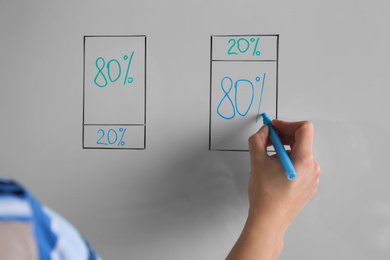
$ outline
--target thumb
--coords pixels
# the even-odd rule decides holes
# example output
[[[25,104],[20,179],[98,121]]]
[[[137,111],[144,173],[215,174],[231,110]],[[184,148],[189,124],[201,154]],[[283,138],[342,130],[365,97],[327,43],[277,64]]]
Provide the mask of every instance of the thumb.
[[[249,138],[248,142],[250,155],[251,155],[251,159],[254,159],[254,157],[259,158],[257,157],[263,158],[261,157],[267,156],[267,150],[266,150],[268,143],[268,137],[269,129],[267,125],[263,125],[259,130],[258,132],[257,132]]]

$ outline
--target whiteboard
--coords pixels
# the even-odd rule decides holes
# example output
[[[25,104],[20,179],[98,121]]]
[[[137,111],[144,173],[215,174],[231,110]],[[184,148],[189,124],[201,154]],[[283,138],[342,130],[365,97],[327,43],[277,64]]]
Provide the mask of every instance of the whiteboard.
[[[37,198],[72,222],[89,240],[104,259],[224,259],[238,237],[245,222],[248,208],[247,186],[249,177],[249,154],[245,150],[245,137],[261,126],[255,123],[259,102],[259,89],[266,72],[264,91],[271,90],[268,79],[275,79],[271,86],[279,91],[264,92],[260,108],[273,117],[289,121],[312,120],[315,132],[314,154],[322,169],[318,193],[287,230],[280,259],[387,259],[390,254],[390,179],[387,167],[390,125],[387,114],[390,110],[388,80],[390,56],[388,26],[389,3],[385,1],[180,1],[120,1],[36,1],[32,2],[4,1],[0,4],[1,36],[0,42],[1,78],[0,112],[1,160],[2,173],[23,183]],[[146,55],[134,56],[127,76],[142,82],[133,104],[137,106],[136,113],[129,112],[129,103],[121,103],[128,93],[101,98],[124,113],[96,112],[103,101],[92,101],[111,86],[84,91],[86,77],[91,84],[98,73],[95,61],[101,56],[107,62],[116,58],[124,72],[132,51]],[[225,76],[231,78],[233,86],[240,79],[250,80],[256,90],[253,104],[246,117],[236,113],[235,119],[243,119],[225,132],[216,129],[225,123],[215,110],[224,96],[220,83]],[[273,66],[246,67],[247,61],[259,64],[254,46],[259,35],[278,35],[277,84]],[[211,53],[221,61],[228,50],[211,44],[212,37],[228,44],[230,39],[245,38],[251,45],[242,55],[243,61],[214,62]],[[140,42],[128,42],[132,50],[125,53],[116,41],[107,43],[110,48],[100,48],[101,41],[87,42],[104,36],[113,41],[113,36],[140,36]],[[238,86],[238,111],[244,115],[251,98],[251,84],[240,82]],[[210,139],[210,128],[227,135],[230,130],[240,133],[238,139],[223,137]],[[113,146],[102,149],[96,147],[103,130],[105,137],[100,140]],[[227,116],[232,106],[226,97],[222,102]],[[84,65],[88,58],[91,62],[89,74]],[[113,61],[111,79],[117,77]],[[240,40],[241,51],[246,49],[245,40]],[[231,82],[226,80],[223,87],[227,91]]]

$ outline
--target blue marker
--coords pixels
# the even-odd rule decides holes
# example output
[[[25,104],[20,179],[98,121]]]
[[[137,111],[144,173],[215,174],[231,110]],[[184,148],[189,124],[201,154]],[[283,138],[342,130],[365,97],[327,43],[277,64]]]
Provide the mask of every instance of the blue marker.
[[[291,161],[279,137],[275,129],[272,125],[272,121],[265,113],[262,114],[263,119],[263,123],[269,127],[269,136],[272,143],[280,160],[286,174],[286,175],[289,180],[294,180],[297,176],[295,170]]]

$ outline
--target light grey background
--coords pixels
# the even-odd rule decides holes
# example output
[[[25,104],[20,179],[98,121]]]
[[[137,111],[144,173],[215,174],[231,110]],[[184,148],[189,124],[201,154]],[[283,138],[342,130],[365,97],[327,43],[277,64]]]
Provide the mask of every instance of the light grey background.
[[[312,120],[315,126],[315,155],[322,168],[321,182],[317,194],[287,230],[284,249],[279,259],[387,259],[390,254],[390,177],[388,168],[389,154],[389,72],[390,66],[389,5],[386,1],[125,1],[1,1],[0,3],[0,69],[1,90],[0,98],[1,174],[17,179],[24,184],[43,202],[67,218],[89,239],[104,259],[223,259],[235,242],[243,226],[248,208],[247,191],[249,156],[246,152],[208,152],[210,38],[211,34],[252,34],[265,33],[280,34],[279,87],[279,118],[287,120]],[[81,144],[82,133],[83,35],[147,35],[147,149],[143,151],[97,150],[83,150]]]

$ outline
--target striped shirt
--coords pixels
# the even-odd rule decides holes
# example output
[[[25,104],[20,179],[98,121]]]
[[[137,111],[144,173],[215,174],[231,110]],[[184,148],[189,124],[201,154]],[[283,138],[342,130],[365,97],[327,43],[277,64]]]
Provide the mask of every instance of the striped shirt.
[[[10,259],[71,260],[101,260],[83,236],[67,221],[61,216],[49,208],[41,204],[26,188],[14,181],[4,177],[0,177],[0,259]],[[15,242],[12,242],[14,238]]]

